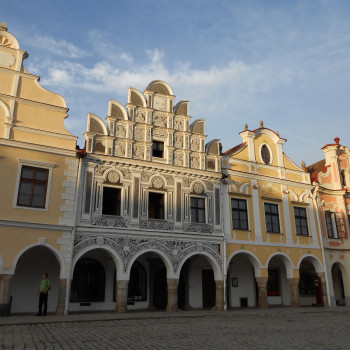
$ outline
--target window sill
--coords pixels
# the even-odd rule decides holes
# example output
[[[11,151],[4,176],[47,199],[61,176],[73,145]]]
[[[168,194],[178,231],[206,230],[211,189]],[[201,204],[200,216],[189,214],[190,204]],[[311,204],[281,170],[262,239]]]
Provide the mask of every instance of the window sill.
[[[284,233],[278,232],[266,232],[266,234],[273,234],[277,235],[281,235]]]
[[[47,207],[43,208],[33,207],[27,206],[23,206],[15,205],[14,208],[17,209],[33,210],[40,211],[48,211],[48,208]]]

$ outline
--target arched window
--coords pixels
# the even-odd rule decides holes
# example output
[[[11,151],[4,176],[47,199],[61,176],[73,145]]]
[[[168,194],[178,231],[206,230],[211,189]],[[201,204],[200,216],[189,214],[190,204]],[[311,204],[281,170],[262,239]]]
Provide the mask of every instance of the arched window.
[[[146,272],[144,268],[140,263],[136,261],[133,265],[131,269],[129,282],[128,287],[128,302],[139,301],[146,301],[147,299],[147,277]]]
[[[97,261],[93,259],[87,258],[78,261],[75,267],[73,276],[70,301],[75,302],[99,302],[104,301],[105,291],[105,272],[103,266]]]
[[[261,148],[261,157],[264,163],[266,164],[270,164],[270,153],[268,147],[265,145],[264,144]]]

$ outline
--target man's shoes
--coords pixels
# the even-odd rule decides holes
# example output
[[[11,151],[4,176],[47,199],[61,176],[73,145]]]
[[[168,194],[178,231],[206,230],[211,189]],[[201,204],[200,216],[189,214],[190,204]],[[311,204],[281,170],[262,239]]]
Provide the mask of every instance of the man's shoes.
[[[37,313],[36,316],[42,316],[42,314],[41,313]]]
[[[45,314],[40,315],[42,316],[47,316],[46,312]]]

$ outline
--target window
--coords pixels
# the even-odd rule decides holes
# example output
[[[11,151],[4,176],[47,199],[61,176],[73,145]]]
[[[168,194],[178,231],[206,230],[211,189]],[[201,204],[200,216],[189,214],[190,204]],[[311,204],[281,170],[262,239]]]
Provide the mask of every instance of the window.
[[[156,193],[150,192],[149,195],[148,217],[148,218],[155,219],[159,219],[164,220],[164,194],[160,193]]]
[[[268,269],[268,273],[267,290],[267,296],[280,296],[280,286],[279,275],[279,271],[278,269],[274,269],[270,268],[272,269]]]
[[[306,209],[301,207],[294,207],[294,213],[295,219],[296,231],[297,235],[304,235],[308,236],[308,227],[307,218]]]
[[[103,266],[97,261],[93,259],[86,258],[78,261],[75,267],[73,277],[71,291],[71,301],[76,302],[93,302],[104,301],[105,289],[105,272]]]
[[[205,199],[203,198],[195,197],[191,197],[191,222],[204,223],[205,223]]]
[[[264,144],[261,148],[261,157],[264,163],[266,164],[270,164],[270,152],[267,146],[265,145]]]
[[[121,211],[121,190],[117,188],[110,187],[104,186],[103,189],[103,193],[102,214],[105,215],[115,215],[119,216]]]
[[[46,200],[46,195],[47,191],[49,170],[47,169],[39,168],[23,165],[21,171],[18,194],[17,201],[17,206],[31,207],[36,208],[45,208]]]
[[[265,210],[265,214],[266,228],[267,232],[276,233],[280,233],[279,219],[278,206],[277,204],[266,203],[264,204]]]
[[[346,231],[343,213],[339,212],[336,212],[326,211],[325,214],[326,223],[328,238],[335,239],[339,239],[339,237],[346,237]]]
[[[128,302],[139,301],[146,301],[147,299],[147,277],[146,272],[144,268],[140,263],[136,261],[131,268],[129,284],[128,285]]]
[[[157,141],[153,141],[152,152],[152,156],[155,157],[163,158],[164,156],[164,142]]]
[[[247,201],[243,199],[231,199],[232,215],[232,223],[233,229],[237,229],[248,230],[248,224],[247,205]]]

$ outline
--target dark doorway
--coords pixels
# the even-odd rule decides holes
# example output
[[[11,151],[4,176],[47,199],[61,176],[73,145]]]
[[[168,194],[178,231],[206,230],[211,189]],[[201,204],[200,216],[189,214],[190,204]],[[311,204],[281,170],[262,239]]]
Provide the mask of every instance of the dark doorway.
[[[153,306],[158,309],[165,309],[167,305],[167,296],[168,298],[167,291],[167,284],[166,271],[166,267],[162,266],[156,273],[154,277],[153,284]]]
[[[216,286],[214,278],[214,274],[213,270],[202,269],[202,290],[203,304],[203,308],[211,308],[215,306],[216,300]]]

